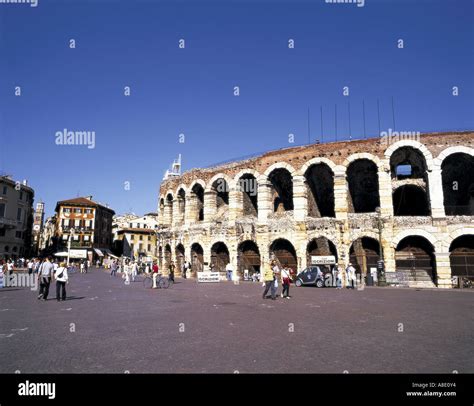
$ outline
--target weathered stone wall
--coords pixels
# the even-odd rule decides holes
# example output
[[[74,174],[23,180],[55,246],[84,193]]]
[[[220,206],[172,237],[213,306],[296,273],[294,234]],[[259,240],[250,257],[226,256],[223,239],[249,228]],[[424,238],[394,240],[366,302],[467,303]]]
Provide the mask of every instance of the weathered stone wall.
[[[340,262],[348,264],[350,246],[357,238],[368,237],[379,240],[379,220],[382,226],[381,237],[383,251],[387,272],[395,272],[395,250],[399,242],[406,236],[420,236],[428,240],[434,248],[439,287],[451,287],[451,272],[449,264],[449,245],[456,236],[474,233],[473,216],[446,216],[443,204],[441,165],[444,159],[454,153],[464,153],[474,158],[474,132],[430,134],[421,135],[420,141],[402,140],[388,144],[375,139],[312,145],[272,151],[255,158],[207,169],[194,169],[177,178],[168,179],[161,185],[158,205],[159,219],[162,229],[160,246],[170,245],[175,256],[174,247],[181,243],[185,248],[185,256],[190,259],[192,243],[198,243],[204,248],[204,262],[209,262],[212,244],[221,241],[227,245],[231,262],[236,270],[239,243],[249,239],[258,245],[263,266],[267,266],[270,256],[270,246],[275,239],[283,238],[291,242],[296,251],[300,268],[306,266],[306,253],[308,242],[314,238],[325,237],[335,245]],[[401,147],[412,147],[421,153],[425,160],[428,185],[423,185],[429,198],[431,215],[419,217],[394,217],[392,194],[394,189],[405,183],[418,184],[420,180],[400,181],[392,179],[390,171],[390,156]],[[350,164],[361,159],[372,161],[377,169],[380,213],[354,213],[348,188],[348,168]],[[325,163],[333,173],[334,206],[335,217],[308,217],[308,202],[313,205],[305,175],[307,169],[317,163]],[[269,178],[272,171],[279,168],[285,168],[292,176],[293,210],[280,213],[274,212],[273,199],[275,192]],[[258,216],[243,216],[244,210],[249,204],[238,185],[239,178],[246,174],[253,176],[258,184],[257,192]],[[228,204],[217,207],[217,192],[214,186],[217,179],[224,179],[228,188],[229,197]],[[204,218],[201,222],[197,212],[198,202],[192,188],[199,183],[204,189]]]

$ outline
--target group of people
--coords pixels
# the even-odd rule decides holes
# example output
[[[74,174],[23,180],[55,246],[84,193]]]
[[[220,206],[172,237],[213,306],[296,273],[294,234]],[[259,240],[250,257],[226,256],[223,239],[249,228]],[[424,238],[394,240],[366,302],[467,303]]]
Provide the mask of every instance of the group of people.
[[[41,261],[34,261],[34,272],[38,272],[39,289],[38,300],[46,301],[49,294],[50,285],[52,281],[56,282],[56,301],[62,301],[66,300],[66,285],[69,281],[67,264],[64,262],[59,263],[53,260],[49,257]],[[28,263],[28,271],[30,274],[30,263]]]
[[[289,291],[295,272],[294,270],[287,266],[279,266],[276,261],[272,260],[269,266],[264,270],[263,277],[263,285],[265,288],[262,297],[264,299],[270,298],[275,301],[277,296],[280,280],[282,286],[281,297],[284,298],[290,299]],[[267,295],[270,290],[270,296]]]
[[[339,266],[334,266],[332,271],[333,281],[337,281],[336,288],[339,289],[345,288],[354,289],[356,282],[357,278],[356,274],[356,270],[350,262],[346,268]]]

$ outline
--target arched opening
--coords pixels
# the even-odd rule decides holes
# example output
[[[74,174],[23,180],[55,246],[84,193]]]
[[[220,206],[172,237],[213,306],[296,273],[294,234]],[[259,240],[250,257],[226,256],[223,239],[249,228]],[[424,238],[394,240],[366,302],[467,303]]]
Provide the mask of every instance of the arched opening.
[[[452,241],[449,251],[450,253],[450,259],[451,271],[453,276],[465,277],[474,280],[474,235],[463,235]]]
[[[463,153],[456,153],[445,158],[441,166],[442,172],[442,177],[445,211],[446,215],[474,215],[474,157]]]
[[[184,221],[185,214],[186,198],[186,193],[185,191],[182,187],[178,192],[177,197],[178,201],[178,205],[179,221],[182,224]]]
[[[425,158],[421,151],[412,147],[400,147],[391,155],[390,160],[391,176],[392,180],[419,179],[427,180],[427,167]]]
[[[334,256],[337,262],[338,258],[337,254],[337,250],[334,244],[330,240],[325,237],[319,237],[311,240],[307,245],[307,250],[306,248],[307,256],[307,266],[311,265],[311,256]]]
[[[258,197],[258,186],[256,178],[250,174],[245,174],[239,178],[238,184],[240,192],[242,193],[242,212],[244,216],[257,216],[258,212],[258,203],[257,205]]]
[[[305,177],[307,186],[308,206],[308,216],[317,218],[324,217],[335,217],[334,200],[334,174],[328,165],[322,163],[320,164],[312,165],[305,173]]]
[[[230,257],[228,249],[225,244],[221,242],[216,242],[211,248],[211,263],[213,271],[225,272],[226,265],[230,262]]]
[[[203,221],[204,219],[204,190],[202,186],[198,183],[197,183],[193,186],[192,191],[192,198],[194,202],[195,216],[194,220],[197,221]]]
[[[180,274],[182,273],[183,266],[185,258],[185,249],[183,245],[182,244],[178,244],[175,249],[175,253],[176,263],[175,262],[176,268],[176,272]]]
[[[376,239],[368,237],[363,237],[354,241],[351,246],[350,251],[350,261],[356,270],[356,272],[365,276],[370,273],[371,268],[377,269],[377,263],[380,259],[380,244]]]
[[[375,163],[367,159],[359,159],[352,162],[347,169],[347,179],[349,191],[348,200],[349,212],[356,213],[360,213],[375,212],[376,208],[380,206],[379,190],[377,166]]]
[[[228,213],[229,203],[229,186],[225,179],[221,178],[215,180],[212,186],[212,191],[216,194],[215,198],[216,210],[216,218],[219,219],[226,217]]]
[[[166,196],[165,207],[165,223],[166,225],[170,225],[172,224],[173,214],[173,197],[171,193],[170,193]]]
[[[198,272],[202,272],[204,263],[203,256],[203,249],[201,245],[197,243],[194,243],[191,247],[191,266],[193,275],[196,276],[197,271]]]
[[[406,272],[411,279],[415,281],[430,281],[436,284],[437,282],[435,257],[434,252],[434,248],[430,242],[425,238],[420,236],[407,236],[398,243],[395,254],[397,271]]]
[[[167,272],[168,269],[172,259],[172,252],[171,247],[168,243],[165,247],[164,256],[164,267]]]
[[[276,260],[279,265],[289,267],[297,272],[297,257],[295,249],[292,244],[288,240],[284,239],[276,239],[270,246],[270,253],[271,259]]]
[[[287,169],[282,168],[278,168],[271,172],[268,178],[271,184],[271,195],[273,206],[274,212],[281,213],[281,212],[290,211],[294,209],[293,202],[293,184],[292,177],[290,173]]]
[[[393,194],[393,208],[395,216],[429,216],[431,211],[426,192],[421,187],[408,184],[397,188]]]
[[[238,265],[238,271],[243,277],[246,273],[245,270],[249,271],[248,272],[249,279],[252,275],[260,273],[261,262],[259,250],[257,244],[253,241],[247,240],[239,244],[238,249],[238,255],[237,259]]]

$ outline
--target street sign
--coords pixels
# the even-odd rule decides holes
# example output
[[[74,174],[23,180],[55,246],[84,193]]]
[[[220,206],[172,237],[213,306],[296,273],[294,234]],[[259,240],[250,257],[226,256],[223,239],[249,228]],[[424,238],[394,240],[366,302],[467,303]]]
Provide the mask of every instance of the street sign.
[[[219,282],[220,278],[220,276],[219,272],[209,272],[205,271],[207,272],[197,272],[198,281],[199,283],[204,282]]]
[[[311,265],[326,265],[335,264],[335,256],[311,256]]]

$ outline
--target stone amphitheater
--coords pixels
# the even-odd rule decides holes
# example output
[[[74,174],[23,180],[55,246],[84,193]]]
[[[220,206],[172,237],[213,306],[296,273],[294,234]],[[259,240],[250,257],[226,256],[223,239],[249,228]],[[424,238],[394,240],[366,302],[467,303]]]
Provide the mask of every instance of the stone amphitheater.
[[[258,273],[273,258],[300,271],[309,264],[312,255],[334,255],[341,266],[352,262],[360,274],[365,275],[383,259],[388,282],[407,286],[453,288],[453,276],[474,277],[474,131],[420,134],[416,139],[378,138],[317,144],[275,150],[251,158],[202,169],[194,169],[163,181],[160,187],[158,210],[160,227],[158,235],[158,253],[161,266],[165,268],[172,259],[180,268],[185,258],[192,263],[193,274],[212,264],[215,269],[223,273],[228,262],[241,274],[246,270]]]

